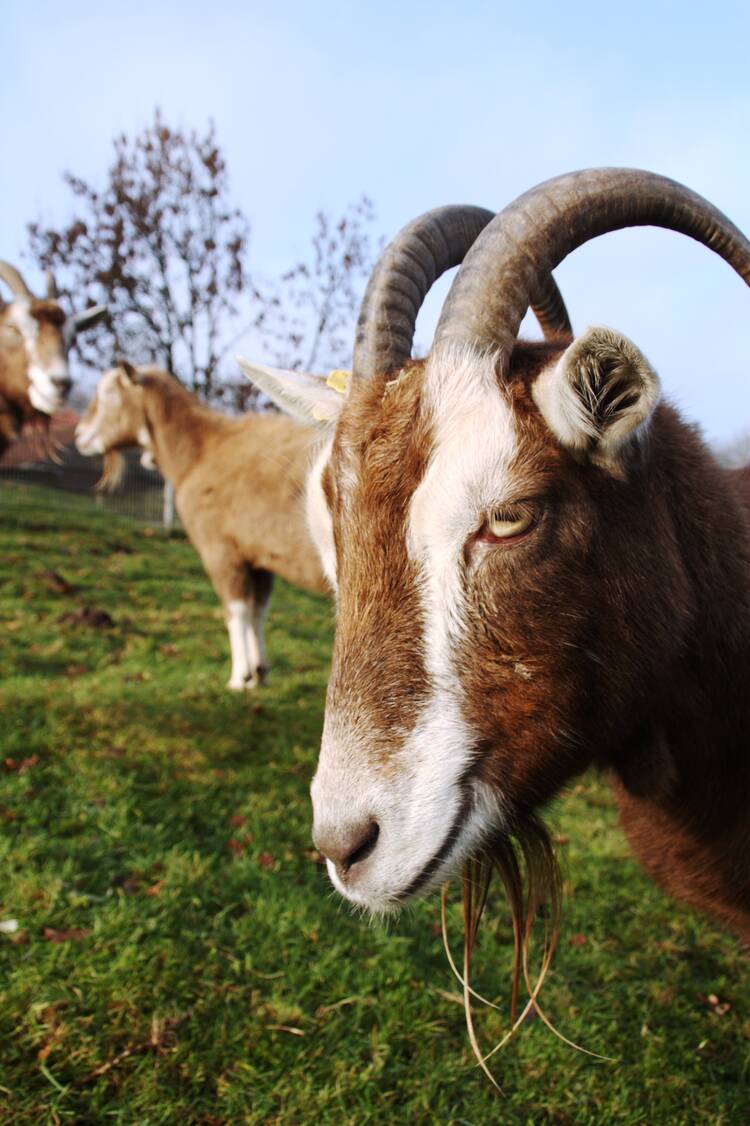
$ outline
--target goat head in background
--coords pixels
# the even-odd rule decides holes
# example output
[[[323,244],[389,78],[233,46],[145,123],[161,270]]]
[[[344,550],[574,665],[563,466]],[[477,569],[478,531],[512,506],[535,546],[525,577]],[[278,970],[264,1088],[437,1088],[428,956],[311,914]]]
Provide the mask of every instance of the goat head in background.
[[[12,300],[6,304],[0,303],[0,402],[9,418],[9,426],[5,432],[6,443],[26,419],[37,413],[48,417],[61,407],[72,385],[68,365],[68,352],[78,333],[91,328],[107,314],[103,305],[89,308],[77,314],[67,315],[59,303],[52,274],[48,275],[48,292],[45,298],[35,297],[16,268],[0,260],[0,278],[12,292]]]

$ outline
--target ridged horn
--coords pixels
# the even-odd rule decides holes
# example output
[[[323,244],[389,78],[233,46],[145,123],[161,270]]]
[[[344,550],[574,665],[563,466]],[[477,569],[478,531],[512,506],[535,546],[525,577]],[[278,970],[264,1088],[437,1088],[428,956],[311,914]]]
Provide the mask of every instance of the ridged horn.
[[[500,349],[506,369],[520,324],[538,286],[572,251],[594,237],[623,228],[648,225],[673,230],[697,240],[725,259],[750,286],[750,242],[730,220],[701,196],[671,179],[635,169],[603,168],[575,172],[546,181],[516,199],[487,226],[467,254],[443,306],[432,346],[453,341]]]
[[[47,298],[50,299],[57,299],[58,293],[54,273],[50,268],[46,272]]]
[[[33,300],[34,295],[28,287],[17,269],[5,261],[0,259],[0,280],[4,281],[15,297],[21,297]]]
[[[360,310],[356,333],[353,362],[354,377],[371,378],[374,374],[392,372],[410,359],[417,316],[427,293],[439,276],[461,263],[472,245],[494,216],[490,210],[468,205],[450,205],[428,211],[404,227],[383,252],[371,275]],[[571,335],[572,329],[562,297],[552,277],[547,275],[539,279],[533,302],[534,311],[546,336]]]

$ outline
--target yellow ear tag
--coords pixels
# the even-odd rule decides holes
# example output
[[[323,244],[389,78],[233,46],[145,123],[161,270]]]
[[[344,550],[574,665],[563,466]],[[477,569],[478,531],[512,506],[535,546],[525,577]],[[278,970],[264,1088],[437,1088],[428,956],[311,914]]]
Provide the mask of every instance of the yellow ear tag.
[[[352,372],[339,369],[333,369],[330,373],[326,381],[327,386],[331,388],[340,394],[344,395],[348,395]]]
[[[331,371],[326,381],[326,385],[341,395],[347,396],[351,379],[351,371],[336,369]],[[313,420],[320,422],[328,422],[337,415],[337,410],[329,403],[322,401],[315,404],[312,411]]]

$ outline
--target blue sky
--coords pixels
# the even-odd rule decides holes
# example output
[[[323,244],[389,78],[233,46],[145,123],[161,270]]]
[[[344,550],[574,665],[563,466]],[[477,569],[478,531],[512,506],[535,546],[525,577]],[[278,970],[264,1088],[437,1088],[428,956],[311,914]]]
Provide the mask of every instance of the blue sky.
[[[741,228],[750,233],[750,4],[588,3],[375,2],[355,3],[155,2],[7,5],[3,19],[0,99],[6,156],[0,217],[0,256],[16,261],[26,244],[25,223],[40,215],[59,222],[69,214],[70,201],[59,175],[64,168],[100,181],[109,163],[113,135],[142,129],[158,103],[169,123],[200,127],[213,116],[228,161],[234,196],[252,223],[252,265],[268,274],[285,268],[306,249],[317,208],[338,211],[365,190],[375,202],[381,229],[388,237],[428,206],[467,201],[496,209],[539,180],[578,167],[616,163],[649,168],[682,180],[721,207]],[[609,236],[578,250],[556,273],[577,328],[603,321],[631,335],[660,371],[668,394],[717,441],[750,428],[750,375],[746,342],[750,295],[728,266],[678,235],[643,229]],[[429,341],[444,287],[427,302],[418,331],[419,340]]]

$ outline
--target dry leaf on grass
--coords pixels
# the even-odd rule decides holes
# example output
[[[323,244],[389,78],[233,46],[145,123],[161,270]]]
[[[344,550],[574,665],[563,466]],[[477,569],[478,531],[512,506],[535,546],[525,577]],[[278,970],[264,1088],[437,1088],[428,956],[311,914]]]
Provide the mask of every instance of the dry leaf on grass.
[[[19,774],[23,774],[32,767],[38,764],[40,757],[36,753],[20,760],[15,760],[9,757],[4,760],[5,769],[10,772],[15,772]]]
[[[85,606],[61,615],[58,619],[59,624],[79,625],[95,629],[109,629],[114,627],[115,623],[111,615],[104,609]]]
[[[148,1039],[137,1043],[132,1043],[113,1057],[99,1065],[82,1078],[78,1083],[85,1084],[111,1071],[132,1056],[150,1051],[158,1054],[166,1048],[172,1041],[174,1031],[192,1015],[192,1008],[177,1018],[161,1018],[154,1014],[151,1019]]]
[[[59,573],[53,570],[45,570],[40,572],[38,577],[45,582],[48,588],[57,593],[68,595],[74,592],[75,588],[72,584]]]
[[[50,927],[44,927],[43,932],[43,937],[54,944],[58,944],[70,941],[81,941],[92,934],[91,929],[71,928],[64,930],[60,930]]]

